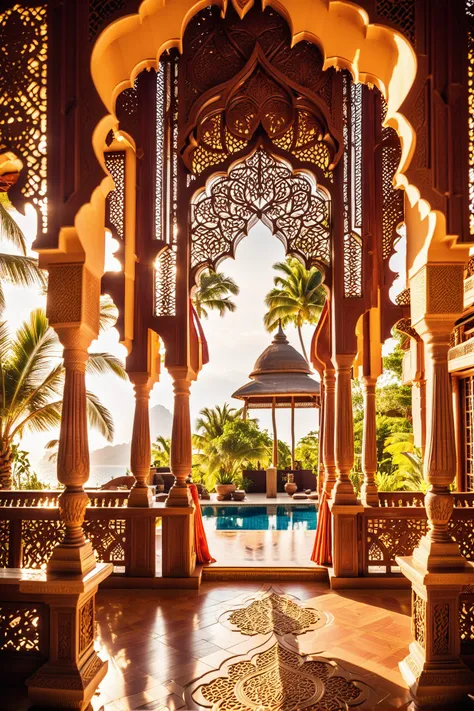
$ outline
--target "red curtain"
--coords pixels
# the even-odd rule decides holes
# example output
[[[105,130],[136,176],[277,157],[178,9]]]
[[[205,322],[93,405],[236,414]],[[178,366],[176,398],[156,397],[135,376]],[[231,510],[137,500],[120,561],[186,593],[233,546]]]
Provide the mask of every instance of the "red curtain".
[[[332,565],[331,546],[332,548],[331,513],[328,504],[329,497],[324,489],[320,501],[317,527],[314,548],[310,559],[319,565]]]
[[[200,563],[211,563],[216,562],[209,552],[207,540],[203,524],[201,511],[198,493],[196,485],[192,483],[189,486],[195,506],[194,529],[195,548],[197,560]]]

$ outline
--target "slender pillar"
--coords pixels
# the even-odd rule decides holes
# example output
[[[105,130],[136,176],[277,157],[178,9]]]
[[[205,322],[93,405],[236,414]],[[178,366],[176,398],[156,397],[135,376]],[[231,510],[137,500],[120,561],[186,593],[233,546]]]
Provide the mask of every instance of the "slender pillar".
[[[335,359],[336,363],[336,410],[335,433],[335,455],[337,471],[337,479],[332,493],[333,503],[338,504],[356,504],[357,500],[352,483],[349,477],[354,461],[354,449],[351,371],[355,354],[338,354]]]
[[[336,480],[335,451],[335,396],[336,384],[335,369],[326,367],[324,371],[324,424],[322,448],[325,477],[325,482],[324,486],[328,497],[331,496]]]
[[[293,472],[295,469],[295,408],[294,397],[292,397],[291,408],[291,466]]]
[[[422,455],[424,458],[426,447],[426,438],[427,434],[426,430],[427,428],[426,423],[427,423],[426,400],[426,380],[422,379],[424,380],[419,381],[420,395],[420,406],[421,428],[421,447]]]
[[[151,489],[148,485],[148,481],[150,472],[151,452],[150,425],[149,420],[149,399],[153,383],[147,372],[142,373],[130,373],[129,377],[134,385],[135,397],[135,410],[133,424],[131,451],[131,472],[135,476],[136,482],[131,490],[128,502],[128,506],[151,507],[153,500]]]
[[[459,376],[452,375],[452,390],[453,394],[452,398],[455,434],[456,458],[456,491],[464,491],[464,472],[463,461],[462,442],[463,438],[462,405],[462,401],[461,397],[462,389],[461,380]]]
[[[71,325],[69,328],[60,328],[60,336],[64,349],[63,353],[65,372],[65,379],[57,466],[58,481],[66,487],[59,498],[60,515],[66,529],[64,540],[54,549],[47,566],[48,571],[60,571],[78,574],[83,574],[95,568],[96,561],[91,543],[85,539],[82,525],[85,517],[85,512],[89,499],[84,489],[84,485],[88,479],[90,469],[88,439],[87,406],[85,378],[85,367],[88,356],[87,349],[92,340],[90,331],[81,325]]]
[[[449,333],[442,334],[430,333],[429,342],[425,341],[427,354],[430,362],[430,415],[428,423],[429,427],[424,465],[424,476],[430,485],[425,501],[429,525],[428,532],[414,552],[414,559],[426,568],[429,572],[440,568],[457,567],[465,562],[459,551],[459,547],[450,536],[448,528],[454,505],[454,501],[449,488],[456,474],[456,456],[451,382],[448,370],[447,354],[449,349]]]
[[[361,492],[361,499],[363,504],[367,506],[378,506],[379,502],[377,486],[375,482],[375,476],[377,465],[376,426],[376,386],[377,378],[369,376],[363,376],[362,381],[364,404],[363,439],[362,446],[362,468],[364,476]]]
[[[273,399],[272,410],[272,415],[273,437],[273,467],[278,468],[279,459],[278,450],[278,440],[276,418],[276,406],[275,399]]]
[[[169,370],[173,379],[174,397],[174,406],[172,432],[170,460],[170,467],[175,479],[166,501],[166,506],[181,506],[188,507],[194,505],[185,479],[192,473],[192,438],[190,414],[190,396],[191,374],[187,368],[174,368]]]
[[[449,488],[456,474],[456,456],[451,384],[447,360],[451,322],[436,314],[437,318],[426,318],[417,328],[425,343],[428,369],[428,393],[429,413],[424,475],[430,487],[425,497],[425,505],[428,521],[428,531],[410,557],[396,559],[403,573],[412,583],[412,610],[414,641],[410,646],[410,653],[400,665],[404,679],[409,685],[417,707],[429,709],[457,707],[474,687],[474,674],[460,660],[459,596],[462,586],[474,583],[474,566],[467,563],[461,554],[458,545],[450,535],[449,524],[455,503]]]

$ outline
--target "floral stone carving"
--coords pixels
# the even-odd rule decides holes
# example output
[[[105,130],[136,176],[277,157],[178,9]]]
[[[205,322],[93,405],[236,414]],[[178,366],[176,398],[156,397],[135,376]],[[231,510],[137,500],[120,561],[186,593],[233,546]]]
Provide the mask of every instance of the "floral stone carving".
[[[223,616],[223,622],[242,634],[251,636],[259,634],[266,634],[273,633],[280,636],[288,634],[298,635],[325,626],[328,622],[328,615],[318,610],[304,607],[300,605],[290,596],[277,593],[273,588],[264,592],[252,597],[250,601],[246,600],[246,604],[231,612],[227,611]]]
[[[372,689],[363,682],[353,680],[345,670],[334,662],[322,657],[300,655],[285,644],[282,639],[272,635],[265,643],[245,655],[232,658],[226,661],[217,672],[210,672],[189,685],[186,691],[187,708],[203,707],[223,711],[249,711],[253,710],[268,711],[325,711],[338,711],[363,704],[372,694]]]

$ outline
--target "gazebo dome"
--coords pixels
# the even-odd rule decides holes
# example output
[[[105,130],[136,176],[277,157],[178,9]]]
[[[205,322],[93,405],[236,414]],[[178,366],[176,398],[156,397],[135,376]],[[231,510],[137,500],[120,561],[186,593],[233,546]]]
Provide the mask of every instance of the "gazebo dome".
[[[294,347],[290,345],[284,332],[280,324],[277,334],[271,343],[256,360],[253,371],[250,375],[251,378],[260,375],[282,373],[301,373],[309,375],[311,371],[307,362],[303,356]]]
[[[233,394],[234,398],[244,400],[247,408],[320,407],[320,383],[310,378],[311,370],[306,360],[294,347],[290,345],[283,330],[280,325],[277,333],[271,343],[258,358],[250,375],[251,381],[240,388]]]

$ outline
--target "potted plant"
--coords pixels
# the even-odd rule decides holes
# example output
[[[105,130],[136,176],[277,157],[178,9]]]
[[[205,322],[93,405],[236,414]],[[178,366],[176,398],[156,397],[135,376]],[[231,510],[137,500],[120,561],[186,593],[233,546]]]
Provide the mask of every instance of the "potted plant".
[[[289,496],[292,496],[297,490],[297,486],[294,480],[294,473],[290,472],[287,476],[287,482],[285,483],[284,488],[286,492]]]
[[[215,487],[217,494],[217,499],[222,500],[231,497],[232,493],[236,490],[236,486],[234,482],[234,476],[232,472],[227,471],[223,470],[219,470],[216,476],[216,482]]]

